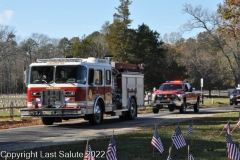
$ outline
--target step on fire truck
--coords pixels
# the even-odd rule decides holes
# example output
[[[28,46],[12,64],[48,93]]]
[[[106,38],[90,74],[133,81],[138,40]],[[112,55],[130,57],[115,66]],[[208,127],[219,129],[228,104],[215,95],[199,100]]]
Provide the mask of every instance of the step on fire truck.
[[[144,108],[144,75],[138,65],[134,64],[127,64],[111,61],[110,58],[102,59],[91,57],[87,58],[63,58],[41,59],[37,59],[35,63],[30,64],[28,72],[27,91],[27,108],[21,109],[21,117],[41,117],[42,121],[44,125],[51,125],[55,122],[76,118],[84,118],[85,120],[89,120],[90,124],[100,124],[103,120],[104,114],[108,114],[112,116],[119,116],[120,119],[135,119],[138,109]]]

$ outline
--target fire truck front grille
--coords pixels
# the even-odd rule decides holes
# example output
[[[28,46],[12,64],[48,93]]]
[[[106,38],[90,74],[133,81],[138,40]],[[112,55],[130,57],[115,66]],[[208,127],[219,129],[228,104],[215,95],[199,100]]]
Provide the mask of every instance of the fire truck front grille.
[[[42,91],[42,105],[46,107],[47,106],[54,106],[56,101],[59,101],[63,103],[61,104],[63,104],[65,100],[64,95],[64,91],[62,90],[48,90],[46,91]]]

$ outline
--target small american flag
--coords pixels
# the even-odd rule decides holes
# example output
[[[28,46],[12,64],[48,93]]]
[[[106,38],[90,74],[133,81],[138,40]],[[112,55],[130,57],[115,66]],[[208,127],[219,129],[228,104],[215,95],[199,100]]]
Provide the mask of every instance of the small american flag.
[[[116,142],[114,137],[113,135],[110,139],[110,140],[107,151],[106,155],[106,159],[109,160],[117,160],[116,151]]]
[[[224,127],[227,131],[228,134],[230,134],[230,122],[228,120],[228,122]]]
[[[239,160],[240,158],[239,150],[238,149],[234,143],[233,142],[230,135],[227,133],[226,138],[227,151],[228,155],[229,158],[235,160]]]
[[[190,152],[189,156],[189,160],[194,160],[194,158],[192,154]]]
[[[153,146],[154,147],[155,147],[161,154],[164,150],[160,137],[156,128],[155,129],[152,139],[151,143]]]
[[[186,137],[191,133],[193,132],[193,125],[192,120],[187,131],[186,136]]]
[[[170,154],[167,158],[167,160],[172,160],[170,156]]]
[[[178,126],[175,130],[175,131],[171,137],[172,140],[176,148],[177,149],[178,149],[186,145],[186,143],[181,131],[180,127]]]
[[[85,153],[84,160],[95,160],[94,156],[92,156],[92,150],[90,145],[88,145],[86,150]]]

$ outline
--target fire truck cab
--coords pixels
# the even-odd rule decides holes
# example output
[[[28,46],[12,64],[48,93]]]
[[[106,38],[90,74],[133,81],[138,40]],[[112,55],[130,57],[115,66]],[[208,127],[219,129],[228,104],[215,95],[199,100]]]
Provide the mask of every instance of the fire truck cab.
[[[21,109],[21,117],[41,117],[43,124],[48,125],[52,125],[57,120],[66,120],[76,118],[84,118],[85,120],[89,120],[90,124],[100,124],[103,120],[104,114],[108,114],[112,116],[119,116],[120,119],[134,119],[137,115],[137,109],[144,108],[144,75],[136,64],[126,64],[118,62],[111,62],[110,59],[102,59],[91,57],[88,58],[62,58],[38,59],[29,66],[27,88],[27,108]]]

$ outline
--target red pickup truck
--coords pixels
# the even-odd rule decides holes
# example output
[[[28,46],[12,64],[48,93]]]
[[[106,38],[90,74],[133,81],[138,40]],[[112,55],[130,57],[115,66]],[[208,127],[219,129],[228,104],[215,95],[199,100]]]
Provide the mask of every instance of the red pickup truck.
[[[193,107],[194,111],[195,112],[199,112],[199,103],[201,94],[200,91],[194,91],[189,83],[185,81],[166,81],[166,82],[162,84],[159,88],[152,93],[152,100],[151,104],[153,113],[158,113],[159,109],[167,107],[171,113],[175,109],[179,109],[180,113],[185,113],[187,108],[189,107]]]

